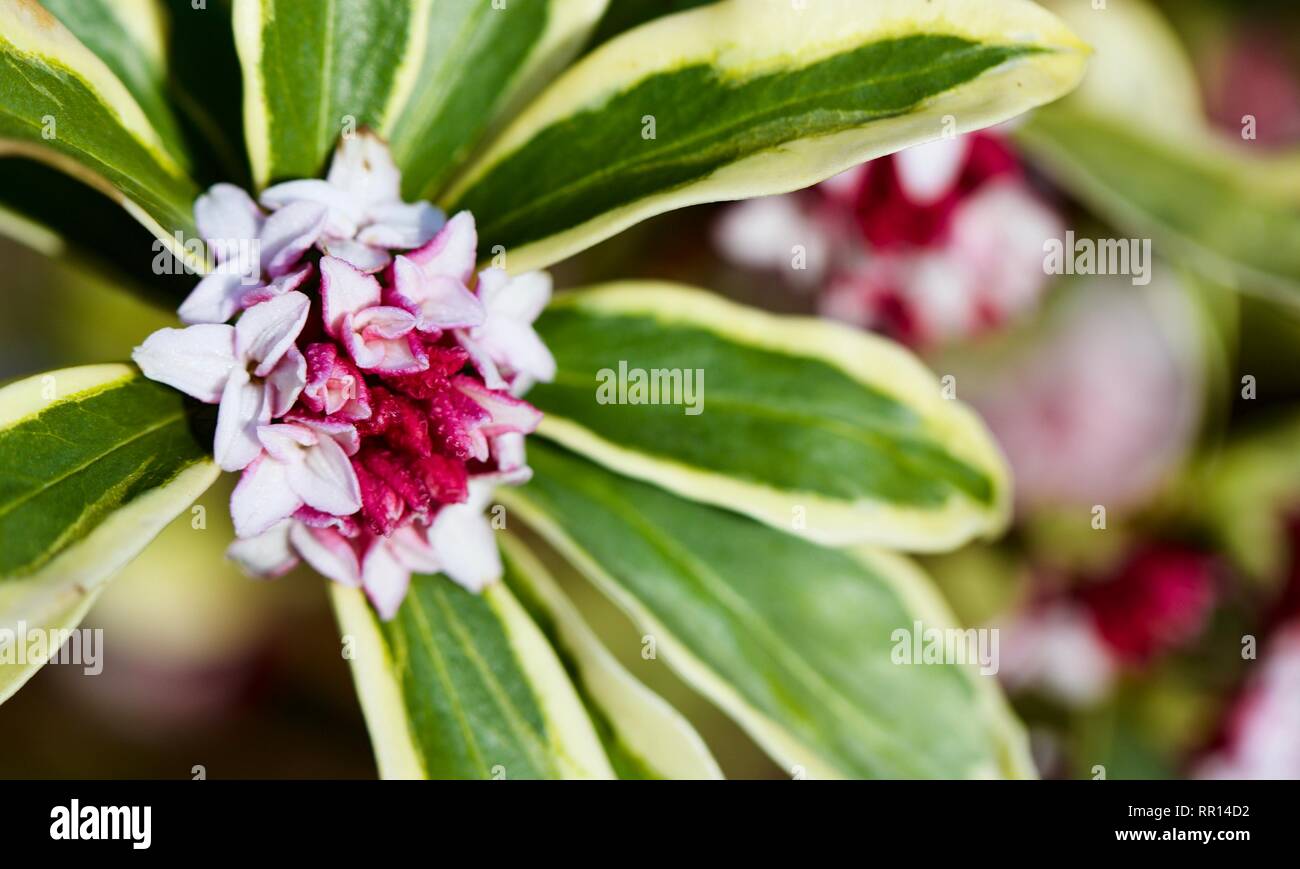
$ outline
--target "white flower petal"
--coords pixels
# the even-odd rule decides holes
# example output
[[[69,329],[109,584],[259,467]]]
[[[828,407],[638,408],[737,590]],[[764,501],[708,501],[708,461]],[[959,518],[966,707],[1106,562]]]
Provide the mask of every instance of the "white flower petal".
[[[205,403],[214,404],[219,401],[235,360],[234,345],[234,328],[228,325],[200,324],[181,329],[166,328],[156,331],[134,350],[132,357],[146,377],[173,387]]]
[[[315,445],[304,450],[302,462],[288,465],[287,476],[289,484],[304,503],[320,511],[334,515],[350,515],[361,508],[360,486],[347,454],[334,439],[327,437],[319,439]]]
[[[332,528],[312,528],[296,521],[290,531],[290,541],[301,557],[317,572],[341,584],[351,587],[359,587],[361,583],[360,568],[355,551],[349,541]]]
[[[396,614],[409,587],[411,576],[410,571],[395,558],[387,541],[379,537],[372,544],[364,557],[362,567],[362,582],[367,596],[382,619],[389,620]]]
[[[238,471],[244,469],[261,453],[262,447],[258,439],[258,427],[271,421],[271,412],[263,385],[251,382],[247,373],[242,368],[234,367],[221,398],[214,440],[214,459],[224,471]]]
[[[287,350],[293,346],[306,321],[310,307],[310,300],[302,293],[293,291],[258,304],[245,311],[236,324],[236,352],[239,357],[259,363],[254,373],[260,377],[265,377],[280,360]]]
[[[400,174],[384,142],[368,131],[349,136],[344,136],[336,149],[327,178],[330,185],[354,199],[364,208],[400,200]]]
[[[278,423],[259,426],[257,432],[259,440],[268,454],[278,462],[285,464],[301,463],[304,457],[302,448],[315,445],[319,439],[315,431],[304,425],[296,423]]]
[[[555,360],[549,349],[528,323],[511,320],[500,320],[484,329],[481,338],[482,345],[488,354],[501,366],[512,372],[524,374],[537,381],[548,382],[554,378],[557,368]]]
[[[796,196],[775,195],[738,202],[724,211],[713,232],[714,243],[725,257],[732,262],[751,269],[774,271],[796,283],[816,285],[824,273],[832,241],[826,228],[804,213]],[[805,269],[792,269],[796,246],[802,246],[805,253]],[[823,182],[823,188],[832,182]]]
[[[195,201],[194,210],[196,223],[200,236],[210,243],[215,243],[219,246],[227,246],[231,243],[245,244],[250,243],[259,236],[263,218],[256,204],[243,189],[229,183],[220,183],[213,186]]]
[[[392,261],[392,257],[385,249],[349,239],[328,239],[321,242],[320,246],[325,254],[344,261],[366,274],[373,274],[383,269]]]
[[[429,202],[423,201],[408,204],[398,201],[375,206],[369,210],[367,217],[372,222],[357,233],[357,240],[365,244],[384,248],[405,250],[419,247],[433,238],[446,222],[444,213]]]
[[[552,294],[553,280],[548,272],[534,271],[501,281],[495,279],[486,281],[488,273],[506,274],[500,269],[489,269],[482,273],[480,290],[491,317],[503,317],[526,324],[533,323],[548,303]]]
[[[455,277],[426,273],[424,269],[408,257],[398,256],[394,261],[392,298],[416,314],[420,331],[428,331],[479,326],[484,323],[486,314],[483,302]]]
[[[289,543],[289,532],[293,520],[283,520],[262,534],[244,539],[237,539],[226,549],[226,556],[235,562],[248,574],[259,577],[274,578],[282,575],[297,565],[299,560]]]
[[[243,276],[218,269],[204,276],[178,309],[177,313],[181,320],[188,324],[211,323],[225,323],[238,311],[240,300],[249,289],[245,284]]]
[[[322,179],[300,179],[275,185],[264,191],[261,196],[262,204],[274,210],[281,210],[293,205],[309,203],[323,207],[328,214],[322,231],[332,238],[350,238],[355,234],[361,212],[361,205],[353,197]]]
[[[444,573],[467,589],[476,593],[502,577],[502,566],[493,531],[479,504],[467,503],[444,506],[435,517],[430,530],[430,542]]]
[[[330,212],[325,206],[315,202],[302,201],[290,204],[272,214],[263,227],[261,238],[261,260],[263,271],[273,279],[291,271],[298,265],[303,256],[316,242],[325,228]]]
[[[285,466],[266,455],[262,455],[246,468],[231,497],[231,514],[236,534],[241,538],[253,537],[263,533],[282,520],[288,518],[302,505],[302,501],[292,490],[289,485]]]
[[[428,538],[428,529],[424,527],[417,528],[414,524],[407,524],[396,529],[388,539],[388,547],[397,561],[413,573],[434,574],[441,570],[436,554]]]

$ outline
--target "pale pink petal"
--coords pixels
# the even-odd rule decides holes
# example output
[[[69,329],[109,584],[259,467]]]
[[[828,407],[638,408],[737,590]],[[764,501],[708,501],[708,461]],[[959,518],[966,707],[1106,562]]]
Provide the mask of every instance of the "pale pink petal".
[[[267,398],[272,417],[280,417],[288,413],[297,400],[305,385],[306,379],[306,359],[292,344],[266,377]]]
[[[349,264],[337,258],[326,256],[320,260],[320,292],[322,301],[324,324],[327,332],[336,338],[342,333],[344,317],[380,304],[381,298],[380,285],[374,277],[361,272]]]
[[[244,308],[248,308],[298,289],[313,275],[314,268],[311,263],[306,263],[303,267],[278,277],[268,283],[249,289],[245,289],[239,304]]]
[[[353,539],[360,536],[361,530],[355,519],[351,516],[338,516],[319,511],[304,505],[294,512],[294,519],[313,528],[331,528],[337,531],[345,538]]]
[[[132,358],[148,378],[171,386],[202,402],[214,404],[219,401],[235,360],[233,326],[201,323],[183,329],[165,328],[155,332],[133,351]]]
[[[287,350],[293,346],[305,323],[310,309],[310,300],[301,292],[290,292],[254,306],[243,313],[236,325],[236,353],[242,358],[259,363],[254,373],[257,377],[265,377],[280,360]]]
[[[306,426],[294,423],[278,423],[258,426],[257,436],[266,452],[279,463],[288,464],[302,461],[302,448],[316,445],[319,439],[316,433]]]
[[[990,182],[961,202],[953,212],[950,249],[970,274],[975,275],[980,301],[990,315],[1001,322],[1033,309],[1052,278],[1043,267],[1045,245],[1049,239],[1061,239],[1065,231],[1061,218],[1036,195],[1028,184],[1018,178]]]
[[[250,242],[259,236],[263,218],[256,204],[243,189],[229,183],[220,183],[213,186],[196,200],[194,210],[196,223],[200,236],[210,242]]]
[[[366,274],[373,274],[383,269],[391,263],[392,258],[386,249],[350,239],[326,239],[319,244],[325,254],[344,261]]]
[[[274,210],[283,210],[291,206],[309,204],[323,208],[327,215],[322,232],[333,238],[350,238],[355,234],[361,214],[360,204],[350,195],[321,179],[300,179],[286,182],[272,186],[262,193],[261,200],[265,206]]]
[[[370,208],[366,217],[372,222],[360,230],[356,237],[359,242],[376,247],[400,250],[417,248],[431,240],[446,221],[443,212],[428,202],[422,201],[409,204],[395,201]]]
[[[490,414],[490,420],[480,427],[485,435],[493,436],[510,432],[529,433],[535,430],[542,418],[542,413],[527,402],[504,393],[487,389],[477,381],[468,377],[461,376],[453,379],[453,385]]]
[[[231,515],[236,533],[240,538],[252,537],[263,533],[280,521],[289,517],[302,505],[302,501],[292,490],[289,485],[285,466],[266,455],[262,455],[245,469],[231,496]]]
[[[350,587],[359,587],[361,583],[360,567],[354,548],[347,538],[331,528],[312,528],[296,522],[290,531],[290,541],[301,557],[315,570],[330,579]]]
[[[407,254],[428,275],[441,275],[455,278],[462,284],[468,285],[472,278],[477,261],[477,233],[472,213],[463,211],[453,216],[439,232],[425,245]]]
[[[341,356],[336,344],[323,342],[310,345],[306,351],[308,374],[308,382],[303,392],[304,404],[316,414],[337,415],[353,420],[368,419],[371,414],[369,391],[358,369],[347,359]]]
[[[290,204],[272,214],[263,227],[261,238],[261,260],[264,272],[274,279],[297,268],[304,254],[313,246],[324,230],[329,213],[325,206],[314,202],[303,201]]]
[[[388,540],[388,547],[397,561],[413,573],[432,574],[439,572],[440,568],[435,551],[428,539],[428,528],[407,523],[395,530]]]
[[[315,509],[335,515],[350,515],[361,508],[360,487],[351,463],[344,451],[334,439],[324,436],[314,446],[303,451],[302,461],[288,463],[287,480],[302,502]]]
[[[894,155],[899,181],[908,197],[920,206],[932,204],[943,198],[957,182],[965,163],[971,140],[967,136],[957,137],[946,137],[924,144],[905,149]]]
[[[382,619],[389,620],[395,615],[408,590],[411,576],[410,571],[395,558],[384,538],[377,538],[368,549],[362,562],[362,582],[367,596]]]
[[[313,430],[317,435],[334,440],[344,451],[349,456],[355,455],[360,447],[360,436],[355,425],[343,419],[325,418],[314,418],[296,412],[285,418],[290,421],[303,425]]]
[[[236,366],[231,372],[220,403],[213,447],[215,461],[225,471],[236,471],[244,469],[261,453],[262,447],[258,437],[258,427],[271,421],[271,411],[263,385],[251,382],[247,372]]]
[[[465,287],[459,278],[429,273],[408,257],[398,255],[393,262],[391,300],[417,316],[417,327],[422,331],[476,326],[484,322],[485,312],[483,302]]]
[[[204,276],[178,308],[177,313],[181,320],[187,324],[210,323],[225,323],[238,311],[241,299],[248,290],[242,275],[230,273],[219,269]]]
[[[282,575],[297,565],[299,560],[289,543],[289,532],[293,520],[285,520],[278,523],[262,534],[244,539],[237,539],[226,549],[226,556],[237,563],[247,573],[255,577],[274,578]]]
[[[483,325],[469,331],[470,341],[461,343],[475,355],[484,354],[492,361],[499,373],[511,378],[522,374],[529,381],[550,381],[557,371],[554,358],[531,325],[550,299],[552,284],[548,274],[534,271],[511,279],[502,269],[487,269],[480,274],[478,291],[488,311]],[[492,388],[500,388],[493,378],[483,374]]]
[[[416,319],[407,310],[389,306],[380,306],[366,309],[355,315],[349,314],[344,321],[343,336],[344,344],[359,368],[384,374],[404,374],[425,370],[428,366],[427,353],[414,331]]]

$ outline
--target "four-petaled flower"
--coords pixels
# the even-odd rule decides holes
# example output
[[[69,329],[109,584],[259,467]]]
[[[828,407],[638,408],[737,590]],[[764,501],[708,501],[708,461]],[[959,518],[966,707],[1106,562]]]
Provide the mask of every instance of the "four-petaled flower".
[[[261,451],[256,429],[291,410],[305,384],[306,362],[294,343],[304,326],[311,306],[308,297],[295,290],[250,308],[234,326],[222,324],[199,324],[182,329],[166,328],[151,334],[132,356],[147,377],[169,385],[205,403],[220,404],[213,457],[225,471],[245,469]]]

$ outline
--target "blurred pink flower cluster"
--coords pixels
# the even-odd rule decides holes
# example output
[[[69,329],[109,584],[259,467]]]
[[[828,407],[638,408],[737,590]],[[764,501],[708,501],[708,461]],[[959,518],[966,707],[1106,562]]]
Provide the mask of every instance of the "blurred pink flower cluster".
[[[730,260],[751,267],[778,269],[795,285],[820,285],[819,308],[825,315],[889,335],[914,346],[929,346],[978,335],[1033,309],[1048,280],[1043,264],[1044,243],[1063,232],[1060,219],[1031,188],[1017,154],[1000,136],[988,132],[942,139],[866,163],[822,184],[803,195],[752,200],[730,208],[716,230],[719,247]]]
[[[1132,553],[1107,575],[1086,578],[1082,584],[1064,592],[1041,594],[1033,603],[1003,626],[1005,639],[1001,675],[1012,690],[1038,689],[1074,706],[1096,702],[1109,691],[1115,677],[1126,669],[1140,669],[1155,659],[1194,640],[1201,633],[1217,600],[1214,558],[1206,554],[1172,545],[1150,544]]]

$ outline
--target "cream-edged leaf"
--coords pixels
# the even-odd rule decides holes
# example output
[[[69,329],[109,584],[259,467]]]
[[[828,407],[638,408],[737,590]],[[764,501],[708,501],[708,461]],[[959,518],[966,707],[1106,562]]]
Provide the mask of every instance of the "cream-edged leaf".
[[[470,209],[478,216],[482,251],[504,248],[510,270],[525,271],[558,261],[654,214],[693,204],[789,192],[815,183],[862,162],[919,143],[996,124],[1070,91],[1083,75],[1087,50],[1056,18],[1026,0],[987,3],[980,0],[822,0],[801,5],[777,0],[726,0],[638,26],[599,47],[569,69],[500,134],[444,198],[448,210]]]
[[[978,418],[956,398],[958,384],[943,384],[908,351],[882,338],[824,320],[778,316],[738,305],[706,292],[670,284],[628,281],[559,295],[538,321],[538,331],[554,353],[559,368],[553,382],[534,386],[528,398],[545,412],[540,434],[623,474],[652,482],[683,496],[745,513],[773,526],[828,544],[869,543],[920,552],[953,548],[974,537],[995,535],[1005,527],[1010,511],[1008,471],[998,449]]]

